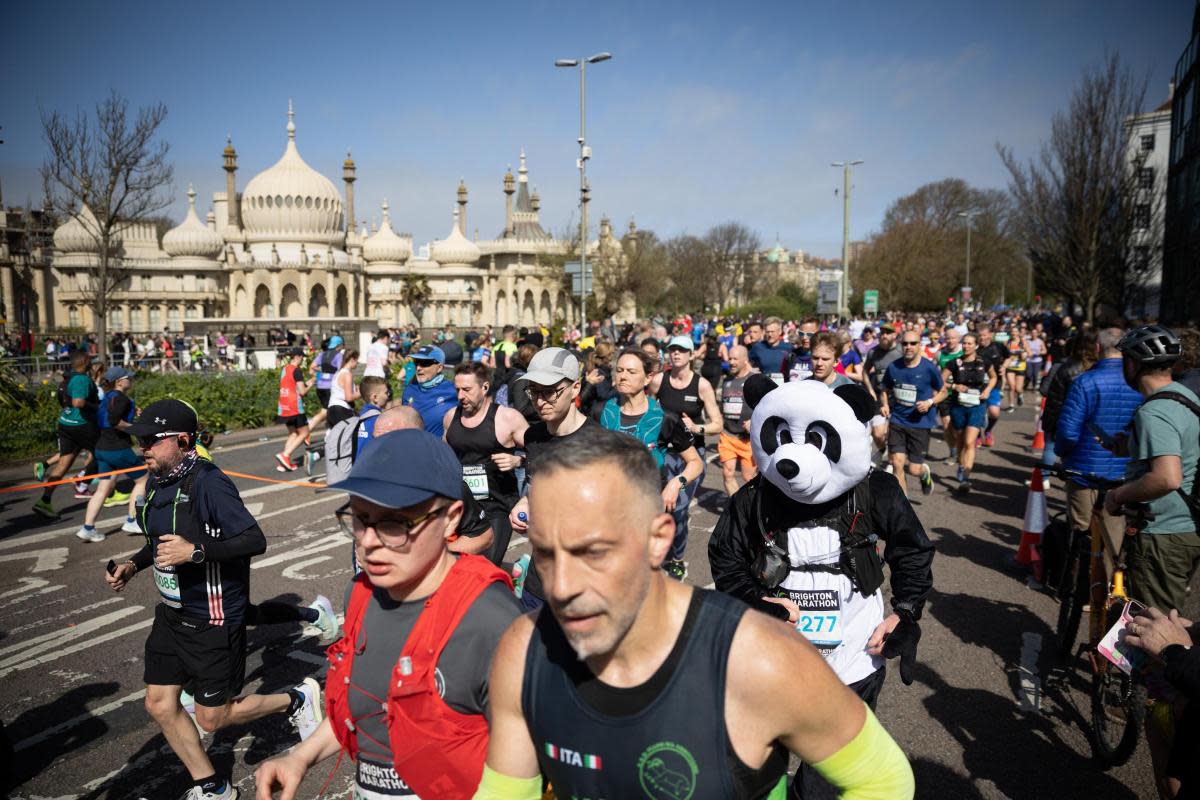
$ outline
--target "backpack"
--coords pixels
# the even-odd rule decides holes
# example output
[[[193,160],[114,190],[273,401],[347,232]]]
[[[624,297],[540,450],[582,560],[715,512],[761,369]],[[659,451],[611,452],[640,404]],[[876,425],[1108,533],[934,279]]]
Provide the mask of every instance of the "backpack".
[[[332,375],[339,371],[334,364],[334,360],[336,356],[336,351],[326,350],[321,355],[319,365],[319,369],[321,373]]]
[[[378,409],[369,409],[360,415],[343,420],[327,432],[324,443],[324,455],[326,462],[326,486],[336,483],[348,477],[357,455],[357,443],[359,431],[364,421],[377,416],[381,413]]]
[[[1200,464],[1198,464],[1196,473],[1193,478],[1193,484],[1191,494],[1185,493],[1181,485],[1176,491],[1187,506],[1194,520],[1198,523],[1198,531],[1200,531]],[[1170,400],[1180,403],[1190,410],[1200,421],[1200,406],[1185,396],[1177,392],[1158,392],[1147,398],[1146,403],[1161,399]]]

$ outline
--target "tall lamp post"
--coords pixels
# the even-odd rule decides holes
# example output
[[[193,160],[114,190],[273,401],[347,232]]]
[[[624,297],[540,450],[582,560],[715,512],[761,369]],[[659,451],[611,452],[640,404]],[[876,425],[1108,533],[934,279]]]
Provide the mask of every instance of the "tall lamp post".
[[[587,337],[587,310],[588,278],[586,249],[587,243],[587,208],[589,188],[586,177],[586,164],[591,155],[591,150],[586,144],[586,68],[588,64],[593,64],[612,59],[610,52],[601,52],[587,58],[569,59],[559,59],[554,62],[556,67],[579,68],[580,88],[580,130],[578,141],[580,148],[580,156],[576,163],[580,174],[580,207],[581,211],[580,232],[581,288],[581,335]]]
[[[969,211],[967,212],[958,212],[957,216],[966,220],[967,235],[966,242],[966,264],[965,281],[961,292],[963,307],[965,309],[969,303],[972,291],[970,273],[971,269],[971,236],[973,218],[978,215],[978,211]]]
[[[844,176],[843,199],[843,234],[842,257],[842,277],[839,289],[839,312],[850,317],[849,300],[849,219],[850,197],[850,167],[863,164],[863,160],[833,162],[831,166],[843,168]]]

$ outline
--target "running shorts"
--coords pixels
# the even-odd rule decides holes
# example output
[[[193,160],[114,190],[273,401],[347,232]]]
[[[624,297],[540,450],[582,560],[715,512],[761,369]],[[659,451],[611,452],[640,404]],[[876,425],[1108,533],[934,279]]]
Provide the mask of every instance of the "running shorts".
[[[197,704],[209,707],[219,707],[236,698],[245,682],[246,643],[244,625],[212,625],[206,620],[185,616],[178,611],[160,603],[156,607],[153,625],[145,646],[144,682],[148,685],[181,686],[194,695]]]
[[[290,429],[297,429],[305,427],[309,424],[306,414],[300,414],[292,416],[276,416],[276,423],[286,425]]]
[[[988,395],[987,402],[988,407],[1001,407],[1003,400],[1003,393],[1001,388],[998,386]]]
[[[121,450],[95,450],[95,455],[97,463],[97,472],[102,473],[134,467],[141,467],[145,464],[143,460],[131,447]],[[146,474],[145,468],[116,477],[136,480]]]
[[[316,390],[320,406],[323,409],[328,408],[331,395],[331,389],[323,389],[318,387]]]
[[[723,464],[730,461],[739,461],[756,466],[752,451],[749,437],[738,437],[722,431],[718,441],[718,452],[719,462]]]
[[[916,464],[921,464],[925,462],[925,455],[928,449],[930,438],[930,429],[909,427],[893,423],[889,428],[887,443],[890,453],[906,453],[910,462]]]
[[[59,453],[64,456],[78,453],[82,451],[94,451],[100,432],[96,426],[89,424],[69,426],[58,424]]]
[[[965,406],[953,403],[950,410],[951,423],[956,430],[964,430],[968,427],[973,427],[982,430],[986,427],[987,419],[986,405]]]

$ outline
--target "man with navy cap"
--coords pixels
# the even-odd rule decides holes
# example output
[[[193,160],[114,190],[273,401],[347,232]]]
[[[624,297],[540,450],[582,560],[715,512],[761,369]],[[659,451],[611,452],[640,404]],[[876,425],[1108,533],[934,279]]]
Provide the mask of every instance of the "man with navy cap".
[[[434,345],[425,345],[413,351],[410,357],[416,369],[414,378],[406,387],[402,396],[403,405],[411,406],[421,414],[426,431],[440,438],[444,435],[444,417],[447,411],[457,406],[457,393],[453,383],[445,380],[443,369],[446,362],[446,356],[442,349]]]
[[[506,575],[480,556],[453,554],[447,546],[456,534],[463,511],[461,468],[449,446],[427,431],[407,429],[384,434],[356,461],[348,478],[328,488],[350,494],[350,501],[336,512],[340,524],[353,539],[361,572],[350,585],[342,640],[330,648],[326,686],[328,715],[314,734],[288,754],[262,763],[255,775],[258,799],[269,800],[278,789],[283,797],[294,797],[308,769],[343,750],[355,761],[356,798],[415,797],[455,800],[471,798],[481,778],[488,741],[488,674],[493,653],[505,628],[521,613]]]

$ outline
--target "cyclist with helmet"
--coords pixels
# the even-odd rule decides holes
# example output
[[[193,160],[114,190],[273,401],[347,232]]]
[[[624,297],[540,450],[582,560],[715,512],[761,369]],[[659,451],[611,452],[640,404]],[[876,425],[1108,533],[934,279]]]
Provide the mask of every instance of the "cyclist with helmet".
[[[1130,543],[1129,577],[1136,598],[1165,612],[1183,607],[1189,579],[1200,560],[1200,551],[1194,490],[1200,450],[1200,397],[1172,377],[1172,368],[1181,355],[1181,344],[1173,332],[1159,325],[1146,325],[1130,331],[1118,342],[1126,382],[1146,398],[1134,415],[1129,435],[1115,436],[1116,453],[1130,456],[1124,484],[1106,493],[1105,508],[1110,513],[1118,513],[1121,506],[1147,502],[1154,517]]]

